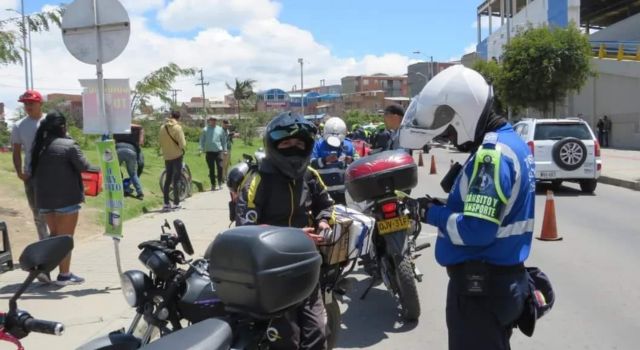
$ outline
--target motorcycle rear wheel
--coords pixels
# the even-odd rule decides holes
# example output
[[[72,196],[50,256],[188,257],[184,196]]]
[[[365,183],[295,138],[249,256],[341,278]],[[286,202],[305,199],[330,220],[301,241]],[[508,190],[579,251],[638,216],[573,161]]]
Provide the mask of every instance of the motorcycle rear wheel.
[[[418,321],[419,317],[421,313],[420,304],[412,263],[409,258],[410,257],[405,256],[396,268],[396,281],[398,289],[398,294],[400,305],[402,310],[401,315],[404,320],[412,322]]]

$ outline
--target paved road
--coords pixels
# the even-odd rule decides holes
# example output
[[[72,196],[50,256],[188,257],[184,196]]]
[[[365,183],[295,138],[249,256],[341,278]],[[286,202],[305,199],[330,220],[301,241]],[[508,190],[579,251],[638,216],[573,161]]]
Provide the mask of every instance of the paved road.
[[[539,266],[550,276],[557,294],[557,302],[553,310],[538,323],[533,338],[527,338],[516,329],[512,343],[516,349],[622,349],[637,350],[640,339],[640,282],[637,269],[640,265],[640,231],[636,222],[640,200],[640,192],[608,185],[600,184],[594,196],[581,194],[577,184],[567,184],[555,196],[558,231],[565,240],[557,242],[545,242],[534,240],[532,253],[527,265]],[[382,286],[375,288],[363,302],[359,297],[367,282],[359,281],[349,296],[353,299],[344,306],[344,330],[338,343],[340,348],[405,349],[446,349],[445,300],[447,278],[443,268],[438,267],[430,247],[417,262],[425,277],[419,288],[423,313],[419,324],[404,325],[399,321],[395,304]],[[430,160],[426,154],[424,159],[426,167],[420,169],[419,185],[414,194],[426,193],[444,196],[438,184],[451,159],[464,160],[464,155],[435,150],[438,175],[428,175]],[[536,236],[540,231],[545,203],[545,188],[540,185],[536,201]],[[422,239],[434,242],[435,228],[428,226],[423,228]]]

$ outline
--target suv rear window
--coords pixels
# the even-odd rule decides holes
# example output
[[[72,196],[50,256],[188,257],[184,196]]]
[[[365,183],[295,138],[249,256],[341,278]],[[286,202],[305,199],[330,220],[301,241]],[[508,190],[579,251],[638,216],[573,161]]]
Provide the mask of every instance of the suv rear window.
[[[583,140],[590,140],[592,137],[587,125],[580,123],[561,123],[556,124],[548,123],[538,123],[535,129],[534,140],[559,140],[566,137],[574,137]]]

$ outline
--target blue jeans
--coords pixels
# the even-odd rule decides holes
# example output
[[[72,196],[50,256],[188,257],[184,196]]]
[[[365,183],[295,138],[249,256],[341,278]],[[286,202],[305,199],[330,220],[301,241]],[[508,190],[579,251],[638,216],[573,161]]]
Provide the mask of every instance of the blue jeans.
[[[118,152],[119,160],[120,162],[125,164],[129,178],[135,189],[137,194],[143,194],[142,187],[138,175],[138,157],[135,151],[126,149],[127,150],[121,150]],[[125,192],[128,192],[126,188],[125,187]]]

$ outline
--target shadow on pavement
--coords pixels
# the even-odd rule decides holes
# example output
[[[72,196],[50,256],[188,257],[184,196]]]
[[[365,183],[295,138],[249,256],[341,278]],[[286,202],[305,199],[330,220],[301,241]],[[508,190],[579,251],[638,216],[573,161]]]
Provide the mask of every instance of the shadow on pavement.
[[[70,296],[79,297],[98,294],[107,294],[115,290],[119,290],[121,287],[107,287],[99,289],[95,288],[77,289],[69,289],[75,286],[59,286],[55,284],[47,284],[36,282],[34,282],[20,298],[26,300],[30,299],[57,300],[66,298]],[[14,284],[6,285],[0,288],[0,299],[10,299],[19,288],[22,283],[16,283]]]
[[[595,193],[584,193],[578,188],[569,187],[565,185],[555,186],[550,183],[536,183],[536,195],[545,195],[547,190],[552,190],[555,197],[576,197],[581,196],[590,197],[595,196]],[[579,186],[578,183],[574,185]]]
[[[395,298],[386,289],[383,285],[372,288],[365,299],[361,301],[360,297],[370,283],[370,278],[358,281],[354,281],[350,286],[347,296],[351,299],[347,304],[348,308],[342,315],[342,328],[337,340],[337,348],[366,348],[371,347],[388,337],[386,333],[398,333],[410,331],[416,327],[418,323],[404,323],[400,316],[400,311]],[[359,275],[363,274],[355,273],[350,276]]]

